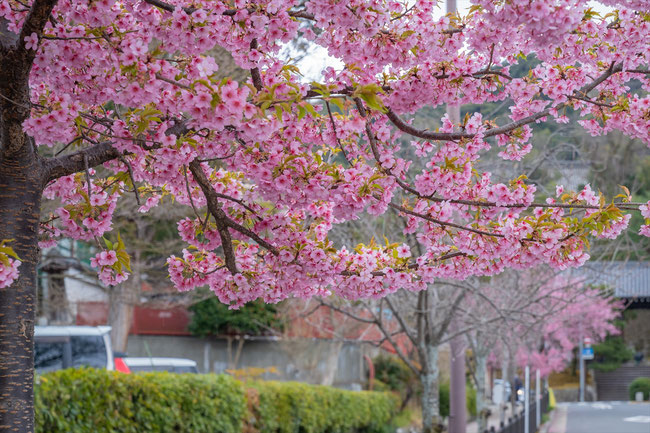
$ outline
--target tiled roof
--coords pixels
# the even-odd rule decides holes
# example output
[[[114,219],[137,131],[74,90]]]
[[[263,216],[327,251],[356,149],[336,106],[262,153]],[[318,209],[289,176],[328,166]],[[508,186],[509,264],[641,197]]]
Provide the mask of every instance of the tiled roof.
[[[610,286],[614,291],[614,296],[620,298],[643,298],[650,299],[650,262],[630,261],[624,262],[588,262],[581,268],[577,271],[577,276],[585,278],[585,282],[590,284]]]

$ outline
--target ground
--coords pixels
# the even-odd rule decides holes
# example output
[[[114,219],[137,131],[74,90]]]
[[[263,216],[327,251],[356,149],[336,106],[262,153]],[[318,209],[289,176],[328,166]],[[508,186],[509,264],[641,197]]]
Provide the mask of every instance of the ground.
[[[553,419],[546,433],[650,433],[650,403],[618,402],[595,402],[591,403],[558,403],[557,413],[553,415]]]

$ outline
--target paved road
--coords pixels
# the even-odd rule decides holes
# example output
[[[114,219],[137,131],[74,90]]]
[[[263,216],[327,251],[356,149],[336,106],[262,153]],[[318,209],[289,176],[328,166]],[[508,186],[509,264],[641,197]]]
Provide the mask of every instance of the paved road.
[[[561,415],[551,431],[555,433],[650,433],[650,403],[606,402],[595,402],[593,403],[560,403],[559,407]]]

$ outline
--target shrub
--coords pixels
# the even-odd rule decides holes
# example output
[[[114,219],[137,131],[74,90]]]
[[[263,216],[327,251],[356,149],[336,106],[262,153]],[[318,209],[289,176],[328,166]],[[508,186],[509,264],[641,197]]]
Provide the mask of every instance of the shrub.
[[[226,375],[181,375],[163,372],[127,375],[117,372],[89,369],[69,369],[38,376],[35,383],[36,433],[137,433],[141,432],[166,433],[239,433],[243,431],[254,433],[377,433],[386,432],[397,406],[397,398],[388,393],[346,391],[329,387],[287,382],[251,382],[248,390],[238,381]]]
[[[622,337],[608,335],[604,341],[594,346],[594,360],[590,364],[590,368],[597,370],[606,372],[615,370],[620,366],[633,358],[634,353],[631,349],[627,347]]]
[[[643,392],[643,400],[650,400],[650,378],[645,377],[641,377],[636,379],[631,383],[629,387],[629,391],[630,399],[634,400],[637,392]]]
[[[372,360],[375,370],[375,378],[387,385],[389,389],[396,391],[402,391],[411,386],[417,379],[415,373],[399,358],[382,354],[376,357]]]
[[[473,386],[467,385],[466,388],[466,404],[468,412],[470,416],[475,418],[477,416],[476,407],[476,400],[477,396],[476,394],[476,390]]]
[[[263,335],[269,333],[271,329],[282,331],[284,323],[277,313],[277,304],[267,304],[259,300],[247,303],[238,309],[229,309],[228,305],[221,303],[215,296],[195,304],[190,307],[193,314],[188,330],[194,335],[201,336],[232,334]]]
[[[176,432],[212,432],[235,433],[240,432],[246,408],[244,389],[240,383],[225,375],[180,375],[163,372],[126,375],[119,372],[89,369],[69,369],[53,372],[36,378],[35,393],[36,431],[46,433],[99,433],[108,432],[135,433],[144,431],[157,433]]]
[[[255,382],[249,395],[249,402],[257,398],[257,404],[252,404],[253,427],[261,433],[317,433],[358,432],[377,433],[387,431],[398,404],[396,397],[391,394],[365,391],[356,392],[342,390],[325,386],[310,385],[296,382],[269,382]]]
[[[378,391],[384,391],[389,390],[397,392],[400,396],[401,401],[400,408],[404,409],[411,398],[421,391],[421,384],[416,374],[408,367],[406,363],[396,356],[392,356],[381,354],[373,359],[373,363],[375,370],[375,380],[374,389]]]
[[[450,413],[450,387],[449,382],[442,382],[439,387],[439,395],[440,415],[446,418]],[[468,413],[471,417],[476,417],[476,390],[468,384],[466,387],[466,405]]]

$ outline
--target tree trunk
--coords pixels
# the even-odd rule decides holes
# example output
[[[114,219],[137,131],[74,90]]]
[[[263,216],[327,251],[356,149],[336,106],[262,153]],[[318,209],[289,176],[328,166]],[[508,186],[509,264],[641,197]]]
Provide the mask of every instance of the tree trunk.
[[[339,340],[334,340],[331,344],[326,356],[324,364],[324,369],[322,373],[321,385],[331,386],[334,384],[338,367],[338,362],[339,358],[343,345],[343,341]]]
[[[0,239],[14,239],[10,244],[21,260],[18,279],[10,286],[0,290],[0,432],[13,432],[24,433],[33,432],[34,419],[33,404],[33,339],[35,311],[36,283],[36,267],[39,259],[38,232],[42,187],[40,162],[30,144],[23,145],[28,138],[23,135],[21,125],[9,125],[1,118],[2,124],[0,147]]]
[[[109,325],[112,327],[111,332],[111,339],[113,350],[119,352],[126,352],[127,350],[129,332],[133,321],[134,307],[138,304],[141,291],[142,274],[141,251],[137,248],[132,254],[132,264],[131,262],[132,274],[128,280],[110,289],[109,294]],[[136,222],[138,230],[137,234],[142,240],[141,222]]]
[[[487,365],[487,354],[475,352],[476,372],[476,409],[478,425],[478,431],[481,432],[487,430],[487,422],[489,414],[489,409],[486,403],[486,391],[485,384]]]
[[[436,345],[427,345],[426,366],[423,366],[423,372],[420,376],[422,387],[422,411],[423,433],[435,433],[442,432],[443,428],[442,421],[440,415],[439,388],[438,348]]]
[[[134,302],[132,290],[133,283],[128,280],[112,288],[109,293],[109,324],[111,327],[111,339],[113,350],[117,352],[126,352],[127,348],[129,331],[132,323],[134,307]]]

